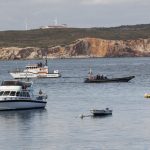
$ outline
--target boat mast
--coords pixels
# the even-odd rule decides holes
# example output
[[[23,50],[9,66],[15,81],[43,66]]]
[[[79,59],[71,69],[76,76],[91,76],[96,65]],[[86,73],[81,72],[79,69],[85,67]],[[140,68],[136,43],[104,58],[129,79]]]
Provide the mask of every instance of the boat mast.
[[[91,65],[90,67],[89,74],[92,75],[93,74],[92,71]]]
[[[89,73],[91,76],[92,73],[91,66],[90,69]]]
[[[88,75],[89,73],[89,78],[93,77],[92,76],[92,71],[91,66],[89,71]]]

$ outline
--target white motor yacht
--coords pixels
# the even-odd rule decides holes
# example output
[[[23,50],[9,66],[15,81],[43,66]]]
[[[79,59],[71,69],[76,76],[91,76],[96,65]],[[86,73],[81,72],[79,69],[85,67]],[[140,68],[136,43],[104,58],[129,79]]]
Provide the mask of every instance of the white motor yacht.
[[[32,82],[28,82],[16,80],[6,80],[2,82],[0,88],[0,110],[10,110],[25,109],[42,108],[44,108],[46,105],[47,95],[46,95],[40,90],[38,94],[36,95],[34,95],[33,88],[33,84]]]

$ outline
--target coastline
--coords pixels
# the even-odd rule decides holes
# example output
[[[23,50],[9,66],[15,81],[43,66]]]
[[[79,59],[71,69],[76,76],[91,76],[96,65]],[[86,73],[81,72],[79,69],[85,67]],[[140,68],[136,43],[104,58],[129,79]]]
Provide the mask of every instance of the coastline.
[[[66,60],[69,59],[67,60],[72,59],[106,59],[104,58],[110,59],[108,58],[113,59],[117,59],[121,58],[119,59],[132,58],[144,58],[148,57],[146,58],[150,57],[150,56],[131,56],[117,57],[92,57],[81,56],[77,57],[65,57],[61,58],[57,57],[49,57],[46,59],[51,60],[62,60],[62,59]],[[0,61],[22,61],[37,60],[43,60],[43,58],[32,58],[30,59],[0,59]]]
[[[80,39],[72,44],[61,46],[60,45],[53,47],[42,48],[36,47],[27,47],[23,48],[17,47],[1,47],[0,50],[0,60],[20,60],[41,59],[46,56],[50,59],[66,59],[70,58],[74,59],[85,58],[99,58],[128,57],[149,57],[150,55],[150,39],[146,39],[128,40],[107,40],[95,38],[82,38],[84,39]]]

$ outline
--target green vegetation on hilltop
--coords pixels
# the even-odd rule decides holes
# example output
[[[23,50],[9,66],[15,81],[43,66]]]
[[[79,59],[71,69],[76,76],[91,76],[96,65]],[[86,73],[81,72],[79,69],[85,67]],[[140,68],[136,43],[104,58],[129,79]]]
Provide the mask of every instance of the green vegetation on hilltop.
[[[58,45],[64,45],[69,44],[78,39],[81,38],[89,37],[106,39],[111,40],[125,40],[143,38],[150,38],[150,24],[147,24],[143,25],[123,26],[118,27],[104,28],[66,28],[56,29],[58,28],[52,29],[40,29],[24,31],[1,31],[0,34],[0,47],[8,47],[12,46],[21,47],[26,47],[30,46],[35,47],[50,47]]]

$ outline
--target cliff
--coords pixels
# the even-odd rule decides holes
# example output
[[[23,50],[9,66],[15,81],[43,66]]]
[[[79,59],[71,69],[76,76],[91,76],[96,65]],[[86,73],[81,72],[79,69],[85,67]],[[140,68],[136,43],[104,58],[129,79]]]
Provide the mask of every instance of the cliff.
[[[107,40],[96,38],[83,38],[75,41],[71,44],[63,46],[57,46],[49,48],[44,49],[46,48],[30,47],[22,48],[14,47],[0,48],[0,58],[1,60],[5,59],[9,60],[18,59],[36,59],[41,58],[47,54],[48,59],[49,58],[59,58],[86,57],[126,57],[130,56],[134,57],[139,56],[150,56],[150,38],[146,39],[128,40]]]

